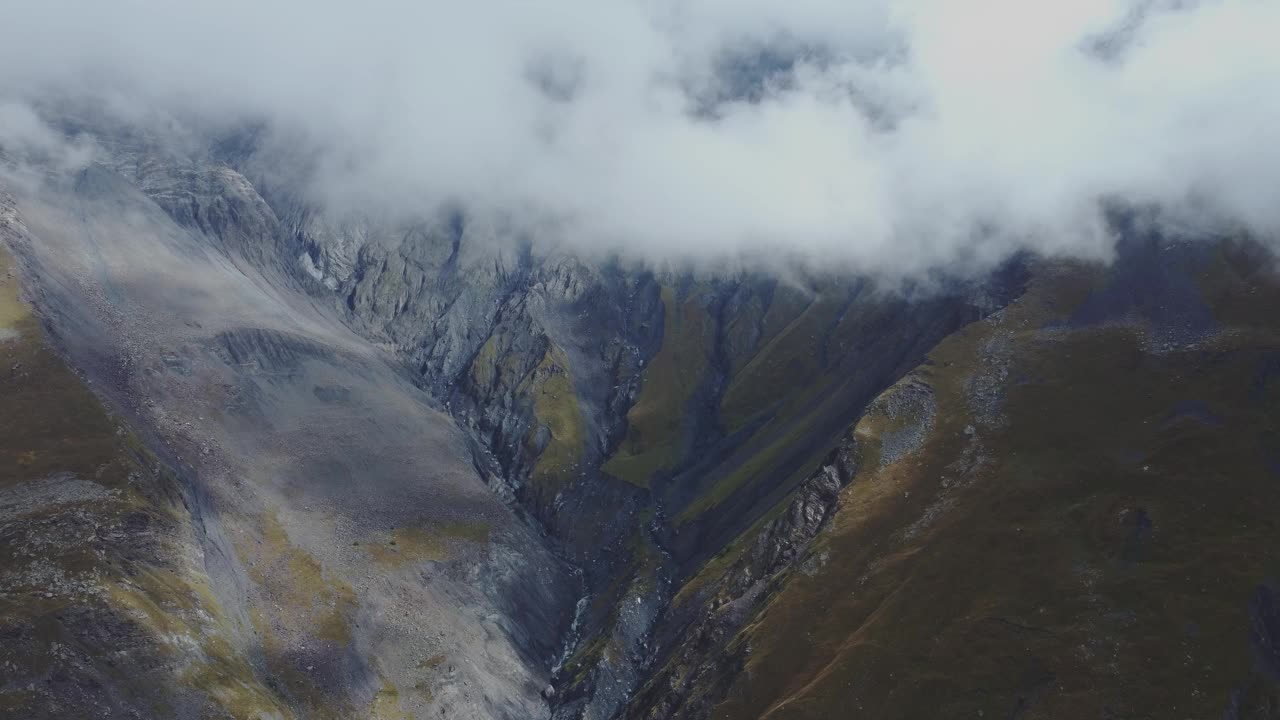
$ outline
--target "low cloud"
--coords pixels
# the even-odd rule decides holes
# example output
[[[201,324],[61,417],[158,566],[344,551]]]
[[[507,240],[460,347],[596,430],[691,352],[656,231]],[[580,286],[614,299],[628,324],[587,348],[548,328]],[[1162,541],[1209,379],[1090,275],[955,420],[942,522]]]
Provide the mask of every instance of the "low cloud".
[[[779,253],[893,273],[991,263],[1019,249],[1103,258],[1112,246],[1101,212],[1110,202],[1159,207],[1172,220],[1209,227],[1246,226],[1265,238],[1280,229],[1280,54],[1272,37],[1280,22],[1280,3],[1257,0],[863,0],[559,0],[553,3],[488,0],[460,3],[372,0],[368,3],[121,0],[6,3],[0,57],[0,148],[13,145],[32,119],[14,108],[84,100],[107,108],[116,119],[146,128],[181,128],[188,138],[252,124],[281,156],[306,158],[299,191],[338,211],[374,208],[376,212],[426,214],[439,207],[463,207],[581,247],[626,251],[654,260]]]
[[[0,100],[0,159],[15,167],[43,166],[55,171],[75,170],[85,167],[93,160],[95,149],[90,139],[80,136],[70,138],[52,128],[28,105],[17,102]]]

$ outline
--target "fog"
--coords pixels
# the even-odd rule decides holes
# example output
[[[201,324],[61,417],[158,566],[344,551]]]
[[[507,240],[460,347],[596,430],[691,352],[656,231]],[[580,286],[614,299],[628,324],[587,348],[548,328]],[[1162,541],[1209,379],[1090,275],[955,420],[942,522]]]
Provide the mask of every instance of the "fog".
[[[83,137],[60,148],[40,116],[69,103],[92,103],[116,120],[195,145],[240,126],[260,127],[263,148],[285,158],[298,192],[331,210],[413,215],[456,206],[577,247],[620,251],[651,260],[783,255],[893,273],[990,264],[1016,250],[1104,258],[1113,244],[1101,215],[1107,205],[1156,206],[1167,222],[1218,230],[1245,228],[1266,239],[1280,230],[1280,45],[1280,3],[1255,0],[1184,2],[1153,0],[558,0],[549,4],[501,0],[339,3],[327,0],[165,2],[161,0],[0,0],[0,147],[70,163],[92,161]]]

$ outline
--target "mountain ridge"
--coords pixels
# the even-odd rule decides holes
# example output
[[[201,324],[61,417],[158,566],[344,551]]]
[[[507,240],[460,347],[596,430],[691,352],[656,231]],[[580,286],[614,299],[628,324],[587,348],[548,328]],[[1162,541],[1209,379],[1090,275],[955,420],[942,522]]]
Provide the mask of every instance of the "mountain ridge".
[[[1191,528],[1230,546],[1229,524],[1197,523],[1182,505],[1216,497],[1185,478],[1233,466],[1225,449],[1171,463],[1180,437],[1264,459],[1239,471],[1241,498],[1265,498],[1271,415],[1240,383],[1273,353],[1274,328],[1258,304],[1277,290],[1270,252],[1238,239],[1173,240],[1117,220],[1118,254],[1111,266],[1019,256],[980,280],[943,281],[916,293],[841,274],[658,270],[492,238],[459,214],[411,224],[331,219],[278,186],[248,140],[226,141],[204,156],[180,157],[136,139],[113,137],[92,167],[17,187],[3,237],[23,265],[28,294],[54,342],[94,390],[173,465],[167,484],[201,500],[188,513],[239,661],[237,673],[271,716],[656,718],[821,717],[860,706],[874,717],[917,717],[931,706],[952,717],[981,711],[1022,717],[1153,716],[1156,707],[1271,718],[1275,692],[1249,659],[1249,624],[1257,652],[1268,658],[1267,522],[1250,513],[1248,566],[1225,583],[1250,599],[1196,606],[1198,633],[1242,637],[1195,646],[1214,673],[1160,676],[1193,696],[1128,689],[1138,666],[1107,675],[1071,653],[1069,642],[1127,657],[1191,642],[1129,578],[1149,573],[1174,599],[1190,597],[1177,569],[1202,577],[1213,550],[1163,556]],[[973,607],[1041,598],[1018,577],[1080,555],[1085,570],[1044,579],[1068,600],[975,617]],[[1158,402],[1134,389],[1194,381],[1243,399],[1223,407],[1168,389]],[[1120,497],[1112,485],[1142,477],[1142,461],[1173,481],[1167,497],[1148,482],[1140,497]],[[180,713],[250,713],[207,686]],[[995,522],[1008,502],[1024,513],[1028,551]],[[1080,498],[1058,467],[1111,478]],[[1070,416],[1074,386],[1104,403],[1096,415]],[[1124,419],[1161,428],[1118,448]],[[1071,522],[1024,509],[1042,491]],[[999,594],[949,570],[946,558],[990,581]],[[1073,438],[1076,458],[1053,450],[1056,436]],[[1034,612],[1055,618],[1046,635]],[[1249,446],[1237,428],[1261,431]],[[1060,426],[1036,407],[1058,408]],[[1247,512],[1223,501],[1215,513]]]

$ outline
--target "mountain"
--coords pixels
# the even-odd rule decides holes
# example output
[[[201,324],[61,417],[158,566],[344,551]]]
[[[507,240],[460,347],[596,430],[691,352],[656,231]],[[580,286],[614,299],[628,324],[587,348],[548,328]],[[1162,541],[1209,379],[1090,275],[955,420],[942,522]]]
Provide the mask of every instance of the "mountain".
[[[1273,255],[1248,237],[1170,237],[1136,211],[1115,213],[1116,258],[1107,264],[1019,255],[981,278],[939,277],[901,283],[803,267],[659,267],[547,245],[453,212],[409,222],[318,206],[279,173],[248,132],[182,153],[143,134],[68,124],[103,149],[88,167],[28,166],[6,157],[0,235],[8,249],[0,311],[1,437],[0,490],[0,715],[5,717],[556,718],[1280,717],[1276,542],[1278,320],[1269,311],[1280,297]]]

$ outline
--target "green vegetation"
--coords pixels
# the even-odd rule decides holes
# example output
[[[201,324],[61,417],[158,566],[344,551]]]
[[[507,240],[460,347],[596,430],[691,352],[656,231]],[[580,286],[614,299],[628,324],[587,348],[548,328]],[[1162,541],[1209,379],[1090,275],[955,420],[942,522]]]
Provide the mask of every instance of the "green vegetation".
[[[374,697],[370,711],[371,720],[410,720],[410,715],[404,711],[400,703],[400,694],[393,684],[384,679],[380,688]]]
[[[682,510],[673,521],[676,526],[683,525],[722,502],[736,491],[752,482],[777,476],[780,471],[789,473],[781,487],[793,486],[815,469],[829,450],[829,444],[821,442],[805,461],[790,471],[782,470],[792,448],[803,438],[816,432],[813,426],[816,413],[797,420],[784,435],[773,440],[766,447],[751,452],[743,463],[719,479],[715,484]],[[763,431],[755,437],[763,435]]]
[[[290,541],[286,529],[275,514],[264,514],[257,519],[252,532],[239,534],[236,551],[264,599],[251,608],[250,617],[272,675],[283,683],[307,717],[331,718],[348,717],[352,709],[332,698],[319,680],[301,671],[291,659],[288,650],[288,638],[306,636],[339,649],[350,643],[350,621],[356,609],[356,596],[352,587],[343,581],[329,578],[316,558]]]
[[[846,293],[820,294],[784,326],[778,327],[798,304],[792,293],[785,293],[780,287],[779,296],[766,315],[765,330],[767,341],[748,363],[732,379],[721,402],[721,418],[727,432],[735,432],[762,416],[778,412],[782,403],[795,407],[802,399],[796,391],[825,380],[819,352],[822,341],[830,332],[847,300]]]
[[[515,355],[504,350],[505,339],[495,333],[489,337],[481,347],[473,361],[470,370],[471,380],[476,386],[487,392],[491,392],[498,388],[506,387],[516,383],[520,370],[518,361]]]
[[[126,486],[129,473],[136,468],[136,462],[117,434],[117,425],[102,408],[96,397],[67,369],[58,356],[44,343],[42,327],[19,297],[19,286],[11,257],[0,248],[0,378],[7,378],[3,412],[0,416],[0,488],[60,472],[88,478],[110,489]]]
[[[613,476],[646,489],[654,475],[675,465],[681,460],[685,450],[686,417],[689,404],[705,375],[713,340],[712,324],[698,298],[692,294],[679,301],[673,288],[663,286],[664,326],[662,345],[645,371],[640,392],[627,416],[628,432],[617,452],[604,464],[603,470]]]
[[[480,348],[470,366],[470,379],[481,398],[498,398],[512,395],[528,403],[533,416],[528,432],[523,439],[524,450],[534,461],[531,478],[538,506],[548,507],[558,492],[578,473],[586,451],[586,429],[579,398],[575,390],[571,369],[565,352],[548,339],[542,356],[532,368],[523,354],[511,351],[509,338],[495,331]]]
[[[570,682],[566,685],[566,689],[572,689],[579,686],[591,677],[591,673],[597,666],[605,655],[612,641],[612,637],[608,630],[612,625],[605,626],[605,630],[591,638],[589,642],[579,646],[565,664],[563,670],[565,676],[571,678]]]
[[[416,525],[392,530],[385,537],[364,546],[378,565],[391,568],[398,568],[417,563],[448,559],[451,542],[463,541],[488,546],[491,529],[488,523],[475,521]]]
[[[844,493],[834,523],[809,551],[829,558],[811,573],[794,573],[732,646],[751,649],[746,670],[712,714],[722,718],[941,717],[1098,718],[1221,717],[1236,689],[1248,688],[1248,707],[1276,707],[1275,686],[1254,676],[1249,603],[1256,587],[1280,570],[1280,488],[1258,439],[1280,433],[1280,405],[1256,401],[1258,372],[1280,349],[1276,326],[1225,331],[1203,346],[1150,355],[1140,327],[1045,329],[1048,321],[1066,316],[1097,273],[1079,268],[1041,278],[997,323],[975,323],[945,340],[916,374],[933,388],[939,414],[922,450],[885,467],[866,461]],[[1001,425],[986,426],[973,414],[972,380],[992,362],[985,347],[999,333],[1011,347]],[[856,432],[872,454],[884,420],[868,415]],[[1273,284],[1254,289],[1257,297],[1280,300]],[[1204,410],[1177,411],[1189,401]]]
[[[751,540],[767,521],[762,519],[740,535],[729,545],[703,563],[696,573],[682,584],[671,602],[671,606],[678,609],[699,596],[702,591],[720,581],[739,559],[742,553],[750,544]]]
[[[786,329],[816,301],[815,288],[802,288],[790,283],[779,282],[773,292],[762,322],[762,333],[760,341],[764,343],[770,342]]]
[[[829,416],[843,412],[839,390],[848,378],[837,365],[823,365],[820,350],[825,340],[840,340],[837,327],[841,311],[849,302],[847,290],[833,288],[814,296],[802,295],[798,289],[779,288],[764,320],[767,341],[730,381],[721,404],[721,419],[728,432],[738,431],[753,422],[766,420],[723,466],[733,468],[723,473],[675,518],[676,525],[689,523],[744,488],[763,481],[786,488],[795,484],[817,466],[831,443],[816,442],[812,451],[798,462],[793,453],[800,440],[831,432],[822,425]]]
[[[344,582],[327,578],[321,565],[308,553],[291,542],[284,527],[276,515],[265,515],[259,519],[258,535],[262,542],[237,542],[237,552],[246,564],[250,575],[277,606],[289,609],[286,615],[274,619],[291,630],[306,634],[343,646],[351,640],[348,621],[356,605],[354,590]]]
[[[537,423],[526,439],[526,446],[533,450],[540,427],[546,427],[551,438],[538,457],[531,476],[535,484],[544,490],[546,495],[552,496],[576,470],[583,457],[585,449],[585,425],[578,397],[574,390],[567,359],[562,350],[550,344],[538,366],[520,385],[519,394],[531,398]]]

